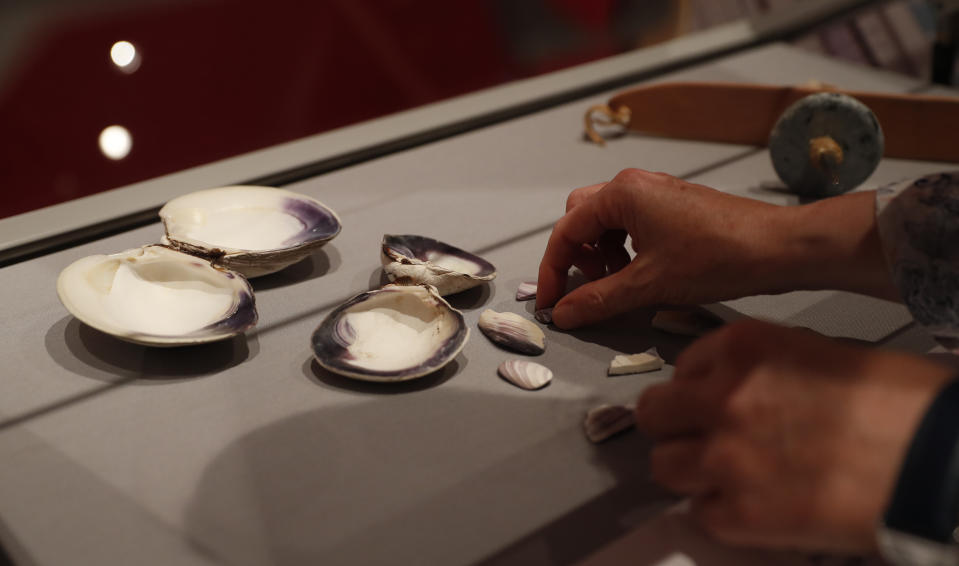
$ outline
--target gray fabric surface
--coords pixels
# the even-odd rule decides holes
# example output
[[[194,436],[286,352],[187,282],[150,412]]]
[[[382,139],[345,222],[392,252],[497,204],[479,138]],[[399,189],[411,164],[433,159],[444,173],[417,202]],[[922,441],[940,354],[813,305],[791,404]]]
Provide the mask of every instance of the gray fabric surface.
[[[123,343],[80,324],[59,305],[54,288],[57,273],[71,261],[93,253],[109,253],[158,240],[161,228],[153,225],[0,270],[7,299],[0,304],[0,348],[6,367],[0,388],[0,540],[19,564],[191,563],[256,564],[568,564],[587,557],[672,503],[646,480],[646,442],[637,434],[626,434],[598,447],[588,443],[580,430],[583,412],[600,402],[630,402],[650,382],[669,378],[671,367],[652,374],[607,378],[604,371],[613,354],[657,347],[669,363],[687,342],[648,329],[649,312],[636,312],[591,329],[570,333],[547,330],[547,352],[537,360],[555,371],[555,382],[540,392],[519,391],[496,376],[495,367],[508,356],[476,332],[455,362],[439,373],[406,384],[378,385],[350,381],[324,372],[311,359],[308,336],[328,311],[352,295],[382,283],[377,250],[382,233],[421,233],[483,254],[501,273],[492,284],[453,299],[473,327],[482,307],[528,313],[532,305],[512,300],[518,282],[533,278],[552,223],[562,214],[569,189],[607,179],[624,167],[635,166],[703,179],[729,172],[720,188],[750,187],[762,176],[736,159],[756,153],[751,148],[626,136],[602,150],[581,140],[581,115],[599,96],[289,186],[319,199],[341,214],[343,233],[307,262],[254,282],[261,321],[255,331],[231,341],[185,349],[155,350]],[[900,91],[915,86],[908,80],[827,61],[776,44],[674,75],[670,79],[793,82],[814,78],[848,87]],[[799,298],[732,304],[750,315],[767,315],[866,340],[880,339],[907,322],[897,307],[835,294],[806,294]],[[683,535],[662,542],[682,549]]]

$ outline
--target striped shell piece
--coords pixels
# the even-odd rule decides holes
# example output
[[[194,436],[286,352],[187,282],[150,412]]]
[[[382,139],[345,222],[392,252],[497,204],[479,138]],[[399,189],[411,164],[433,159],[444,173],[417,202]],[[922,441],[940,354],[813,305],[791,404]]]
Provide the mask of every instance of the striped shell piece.
[[[523,282],[518,286],[515,297],[517,301],[525,301],[535,299],[537,290],[537,281],[532,281],[530,282]]]
[[[611,405],[605,404],[596,407],[587,412],[584,422],[584,428],[587,438],[594,443],[600,443],[618,433],[632,428],[635,424],[634,407],[619,405]]]
[[[530,390],[534,390],[542,388],[551,382],[553,375],[552,371],[540,364],[523,360],[507,360],[500,365],[498,369],[499,375],[508,381],[523,389]]]
[[[534,355],[542,354],[545,350],[545,335],[537,326],[530,321],[517,314],[509,312],[500,313],[487,308],[480,316],[478,324],[481,331],[493,342],[503,347],[523,354]]]

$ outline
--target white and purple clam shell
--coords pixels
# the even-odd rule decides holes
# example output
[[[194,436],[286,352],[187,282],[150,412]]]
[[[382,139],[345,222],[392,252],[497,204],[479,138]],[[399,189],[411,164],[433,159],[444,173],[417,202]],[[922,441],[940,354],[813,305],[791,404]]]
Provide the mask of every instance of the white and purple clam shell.
[[[469,336],[469,330],[461,313],[449,305],[432,287],[425,285],[411,286],[387,285],[380,289],[359,294],[333,310],[313,333],[311,342],[315,358],[320,366],[334,373],[361,380],[387,382],[413,379],[437,371],[454,359],[464,346]]]
[[[318,201],[304,195],[277,188],[250,186],[231,186],[197,191],[175,198],[164,205],[159,212],[166,233],[164,242],[181,251],[208,259],[219,265],[238,272],[247,277],[255,277],[275,272],[303,259],[337,235],[341,228],[340,220],[334,212]]]
[[[238,274],[211,266],[207,261],[156,244],[109,255],[94,255],[77,260],[62,271],[57,282],[58,295],[65,307],[79,320],[96,329],[126,341],[153,346],[174,346],[198,344],[232,337],[254,326],[257,320],[253,292],[248,281]]]
[[[472,253],[428,237],[413,235],[387,235],[383,237],[381,248],[381,258],[384,270],[391,282],[403,285],[429,284],[437,288],[440,295],[445,296],[460,292],[490,281],[496,277],[496,269],[490,262]]]

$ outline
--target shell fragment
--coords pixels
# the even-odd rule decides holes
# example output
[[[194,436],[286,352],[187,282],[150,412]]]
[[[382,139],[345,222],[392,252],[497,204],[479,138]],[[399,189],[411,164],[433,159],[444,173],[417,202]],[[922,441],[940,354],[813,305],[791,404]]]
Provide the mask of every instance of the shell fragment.
[[[587,412],[584,422],[584,428],[587,438],[594,443],[600,443],[618,433],[632,428],[635,424],[635,417],[634,410],[631,406],[605,404],[595,407]]]
[[[528,282],[523,282],[518,286],[515,297],[517,301],[525,301],[535,299],[537,290],[537,281],[530,281]]]
[[[530,390],[534,390],[542,388],[551,382],[553,375],[552,371],[540,364],[523,360],[509,360],[504,362],[499,366],[498,371],[499,375],[508,381],[523,389]]]
[[[673,334],[696,337],[701,336],[723,325],[723,319],[706,310],[662,310],[657,312],[652,319],[651,326],[656,329]]]
[[[608,370],[608,375],[613,376],[649,372],[659,370],[664,366],[665,362],[658,354],[655,347],[643,353],[628,355],[617,355],[610,363]]]
[[[510,350],[529,355],[539,355],[545,351],[545,335],[536,325],[519,315],[511,312],[500,313],[487,308],[480,316],[478,325],[481,331],[494,343]]]
[[[534,314],[534,318],[538,321],[544,324],[551,324],[553,320],[552,316],[553,308],[545,308],[537,310]]]

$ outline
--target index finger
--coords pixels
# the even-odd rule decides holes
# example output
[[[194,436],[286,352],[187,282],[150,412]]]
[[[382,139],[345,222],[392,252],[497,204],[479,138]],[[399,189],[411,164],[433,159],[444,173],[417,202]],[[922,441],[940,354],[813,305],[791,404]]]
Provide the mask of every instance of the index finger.
[[[579,188],[572,190],[567,199],[566,208],[566,212],[568,212],[579,205],[605,186],[608,183],[600,183]]]
[[[602,190],[598,190],[572,209],[555,224],[539,267],[536,304],[537,309],[553,306],[564,293],[569,268],[573,265],[582,244],[596,242],[608,230],[621,229],[605,204]]]

